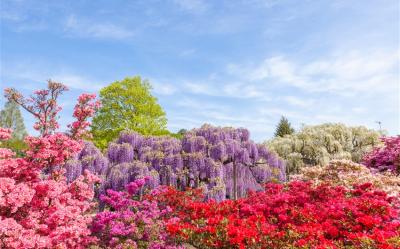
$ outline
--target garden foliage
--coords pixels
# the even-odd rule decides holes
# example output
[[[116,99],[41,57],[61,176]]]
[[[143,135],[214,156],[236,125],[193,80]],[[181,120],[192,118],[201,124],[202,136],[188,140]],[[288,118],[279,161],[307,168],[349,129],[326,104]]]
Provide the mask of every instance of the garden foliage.
[[[279,156],[285,159],[287,163],[287,174],[292,174],[299,173],[301,168],[305,166],[318,165],[326,166],[331,159],[347,159],[356,162],[360,162],[363,155],[371,150],[375,146],[380,144],[380,139],[381,134],[373,130],[368,129],[362,126],[356,127],[348,127],[342,124],[323,124],[314,126],[305,126],[299,131],[291,135],[287,135],[284,137],[278,137],[266,142],[267,147],[279,154]]]
[[[75,121],[70,124],[66,133],[58,132],[59,125],[57,119],[60,109],[56,100],[67,88],[62,84],[50,81],[47,89],[37,91],[29,98],[24,98],[16,89],[6,89],[6,97],[36,117],[34,128],[40,133],[38,137],[28,136],[24,139],[27,146],[22,157],[16,158],[15,152],[7,148],[0,148],[0,248],[105,248],[162,249],[205,248],[244,249],[285,248],[289,249],[324,248],[372,249],[379,248],[393,249],[400,248],[400,192],[399,167],[400,137],[384,137],[382,146],[371,148],[379,144],[378,133],[362,127],[346,127],[340,124],[329,124],[303,128],[300,132],[273,139],[267,145],[289,161],[288,173],[301,172],[287,179],[284,161],[266,147],[252,141],[248,130],[216,127],[208,125],[181,133],[182,139],[166,136],[145,136],[135,132],[125,130],[110,143],[104,153],[91,142],[83,140],[92,138],[87,129],[90,125],[89,120],[101,106],[92,94],[81,94],[73,114]],[[12,129],[0,127],[0,144],[12,137]],[[371,147],[363,160],[366,166],[357,163]],[[117,127],[116,131],[127,128]],[[115,103],[106,108],[113,108]]]

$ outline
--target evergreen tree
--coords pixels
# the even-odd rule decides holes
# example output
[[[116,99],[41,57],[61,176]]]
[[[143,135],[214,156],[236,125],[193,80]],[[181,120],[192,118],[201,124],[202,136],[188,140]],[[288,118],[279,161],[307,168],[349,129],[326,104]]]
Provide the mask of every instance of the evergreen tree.
[[[16,140],[23,140],[24,138],[27,134],[22,115],[21,114],[19,107],[14,101],[10,100],[6,102],[6,103],[3,110],[0,113],[0,127],[7,128],[11,128],[13,131],[13,136],[12,138]]]
[[[278,125],[277,126],[275,133],[275,137],[284,137],[285,135],[289,135],[294,133],[294,129],[292,128],[290,123],[288,120],[288,119],[283,116],[282,116],[280,121]]]
[[[24,156],[24,152],[27,147],[26,142],[25,144],[24,139],[27,134],[22,116],[18,105],[13,101],[9,100],[5,105],[3,110],[0,111],[0,127],[13,129],[12,138],[8,140],[3,142],[2,146],[6,148],[12,149],[18,157]]]

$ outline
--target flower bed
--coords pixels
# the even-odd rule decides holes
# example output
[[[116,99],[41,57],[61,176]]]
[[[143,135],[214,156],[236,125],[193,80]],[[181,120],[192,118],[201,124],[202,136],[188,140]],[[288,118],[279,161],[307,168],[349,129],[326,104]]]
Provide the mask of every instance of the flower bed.
[[[395,204],[395,197],[389,197],[383,192],[375,190],[370,184],[359,185],[353,190],[328,185],[314,186],[310,183],[302,182],[291,182],[286,186],[279,184],[268,184],[263,192],[251,193],[249,197],[235,201],[229,200],[218,203],[213,201],[203,202],[192,196],[170,189],[159,197],[159,201],[164,202],[171,206],[178,219],[170,221],[167,226],[168,233],[180,241],[188,243],[200,248],[398,248],[400,244],[400,223],[398,219],[399,211]]]

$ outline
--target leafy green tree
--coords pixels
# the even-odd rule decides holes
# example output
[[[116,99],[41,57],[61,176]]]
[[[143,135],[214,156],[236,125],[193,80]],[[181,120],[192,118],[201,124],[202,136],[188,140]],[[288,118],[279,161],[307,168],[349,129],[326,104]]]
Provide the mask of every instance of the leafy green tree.
[[[282,116],[280,121],[276,128],[275,135],[275,137],[284,137],[285,135],[289,135],[294,133],[294,129],[292,128],[290,123],[286,117]]]
[[[302,167],[316,165],[325,166],[333,159],[344,159],[351,160],[355,162],[360,162],[364,154],[369,151],[375,146],[381,143],[380,139],[381,133],[362,126],[354,127],[349,127],[339,123],[336,124],[328,123],[326,124],[311,126],[303,126],[299,131],[289,135],[274,138],[266,142],[266,145],[273,151],[286,160],[286,166],[287,174],[294,174],[299,173]]]
[[[114,82],[100,90],[100,99],[102,103],[102,107],[98,111],[93,119],[92,126],[92,132],[94,139],[94,143],[101,148],[105,148],[109,142],[116,138],[121,131],[126,130],[132,130],[145,135],[164,135],[170,133],[166,130],[167,120],[166,115],[162,108],[157,102],[157,98],[151,95],[151,85],[147,80],[143,80],[137,76]]]
[[[25,127],[23,118],[20,110],[18,104],[11,100],[10,100],[5,103],[4,109],[0,113],[0,127],[7,128],[11,128],[13,131],[11,140],[4,141],[3,146],[7,148],[11,149],[16,152],[18,156],[22,156],[24,151],[27,147],[24,141],[24,139],[27,134],[26,128]]]

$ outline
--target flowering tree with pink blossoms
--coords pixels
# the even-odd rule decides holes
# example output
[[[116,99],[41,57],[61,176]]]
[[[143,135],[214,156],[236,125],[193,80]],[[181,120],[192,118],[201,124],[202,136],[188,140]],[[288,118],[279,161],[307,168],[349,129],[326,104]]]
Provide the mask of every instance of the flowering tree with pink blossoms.
[[[5,96],[19,104],[38,120],[33,127],[41,133],[39,137],[27,136],[28,149],[24,158],[13,158],[14,153],[7,149],[0,149],[0,248],[84,248],[91,243],[95,242],[96,238],[92,236],[89,229],[92,219],[89,213],[92,209],[94,204],[92,200],[94,195],[93,186],[99,179],[87,171],[71,183],[67,184],[62,166],[67,160],[80,151],[83,145],[81,137],[87,134],[85,129],[89,124],[88,120],[99,106],[99,102],[95,101],[95,95],[84,94],[80,96],[73,115],[78,120],[70,125],[71,130],[67,134],[56,132],[59,127],[57,116],[61,109],[57,104],[57,97],[68,89],[63,84],[49,81],[48,89],[36,91],[32,97],[26,99],[16,89],[5,89]],[[10,138],[11,130],[0,128],[0,141]]]
[[[390,137],[385,137],[381,138],[384,143],[384,147],[378,147],[374,148],[371,152],[365,155],[363,159],[364,164],[371,168],[374,168],[380,171],[384,171],[389,170],[396,174],[400,174],[400,135],[396,136]]]

